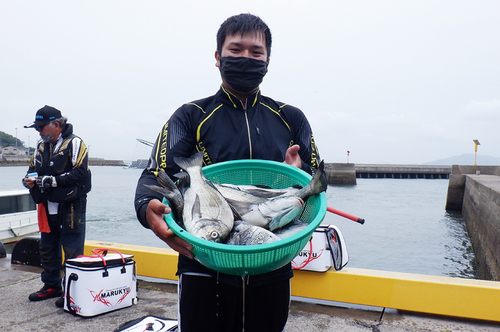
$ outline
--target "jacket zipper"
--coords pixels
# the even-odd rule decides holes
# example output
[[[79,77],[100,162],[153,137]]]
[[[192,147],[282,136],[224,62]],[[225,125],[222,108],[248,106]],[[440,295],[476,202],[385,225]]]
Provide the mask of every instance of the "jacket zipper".
[[[250,153],[249,155],[249,159],[253,159],[253,152],[251,138],[251,133],[250,128],[247,111],[247,101],[246,99],[244,104],[240,99],[240,102],[244,111],[247,129],[247,132],[249,144],[249,149]]]
[[[248,117],[247,110],[245,109],[244,111],[246,123],[248,136],[249,145],[250,153],[250,159],[253,159],[252,146],[251,138],[251,134]]]

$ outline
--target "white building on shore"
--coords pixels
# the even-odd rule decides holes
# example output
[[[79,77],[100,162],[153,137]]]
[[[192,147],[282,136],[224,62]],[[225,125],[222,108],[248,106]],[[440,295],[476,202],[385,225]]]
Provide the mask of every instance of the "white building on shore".
[[[27,149],[23,147],[8,146],[6,147],[0,147],[0,154],[5,155],[13,155],[20,156],[20,155],[24,156],[28,155],[28,149]]]

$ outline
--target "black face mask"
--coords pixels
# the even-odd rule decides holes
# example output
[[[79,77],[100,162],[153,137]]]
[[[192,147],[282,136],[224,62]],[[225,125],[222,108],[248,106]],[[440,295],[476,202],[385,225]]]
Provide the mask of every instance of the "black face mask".
[[[264,61],[254,59],[245,57],[221,57],[219,70],[220,70],[222,79],[232,88],[237,91],[246,93],[250,92],[259,86],[267,72],[268,63]]]

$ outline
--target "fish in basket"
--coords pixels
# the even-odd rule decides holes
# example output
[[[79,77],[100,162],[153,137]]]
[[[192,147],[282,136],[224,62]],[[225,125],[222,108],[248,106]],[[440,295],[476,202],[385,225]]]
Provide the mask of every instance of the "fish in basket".
[[[198,261],[209,268],[223,273],[242,276],[260,274],[275,270],[290,262],[303,248],[312,233],[324,218],[327,206],[325,192],[327,185],[323,175],[323,161],[314,177],[295,167],[282,163],[263,160],[239,160],[223,162],[204,167],[201,166],[202,156],[200,152],[191,158],[175,159],[186,175],[174,184],[164,172],[160,171],[158,177],[161,186],[147,186],[165,196],[164,202],[172,208],[172,213],[165,215],[165,220],[174,233],[193,245],[193,253]],[[289,231],[283,231],[288,225]]]

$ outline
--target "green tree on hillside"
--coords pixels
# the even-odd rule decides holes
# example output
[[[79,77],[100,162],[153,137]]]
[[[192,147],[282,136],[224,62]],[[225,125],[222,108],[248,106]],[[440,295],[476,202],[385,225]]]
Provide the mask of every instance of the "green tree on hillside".
[[[6,147],[9,146],[16,146],[16,140],[17,142],[17,147],[20,148],[24,148],[24,142],[20,140],[15,137],[4,132],[0,131],[0,146]]]

